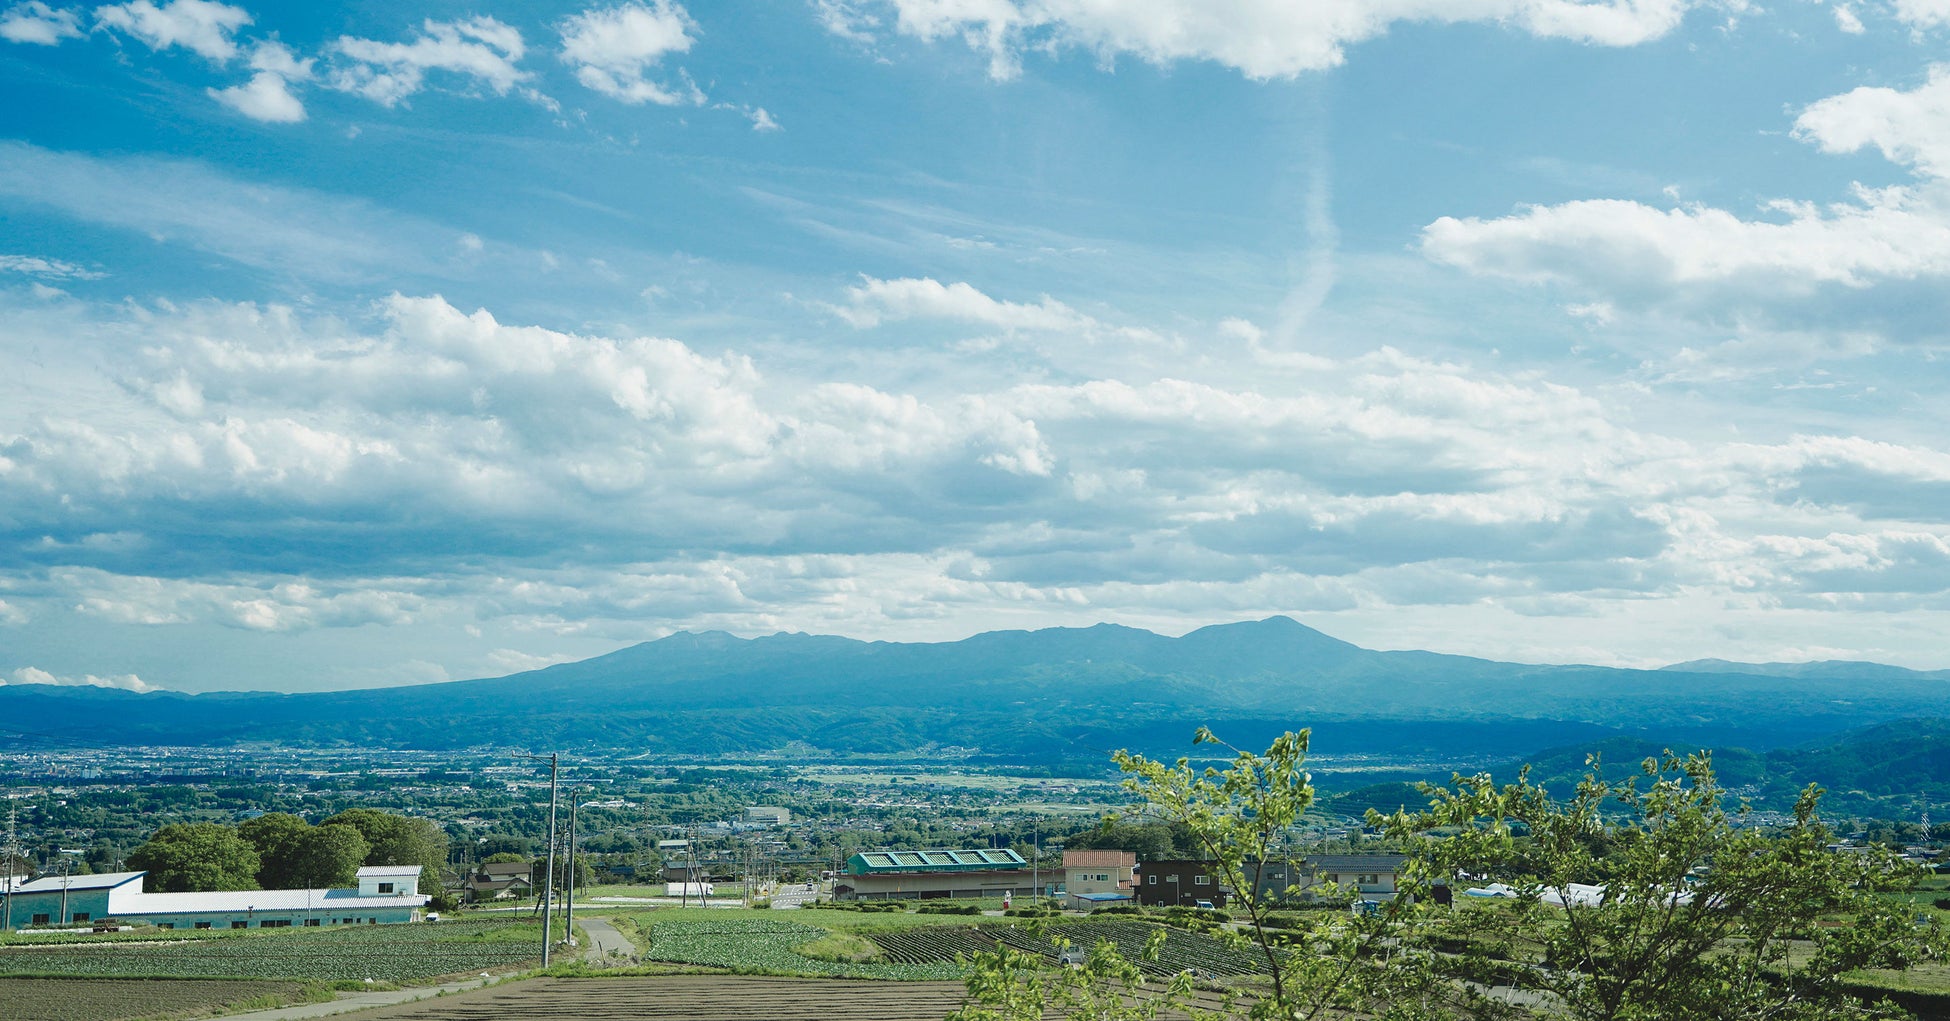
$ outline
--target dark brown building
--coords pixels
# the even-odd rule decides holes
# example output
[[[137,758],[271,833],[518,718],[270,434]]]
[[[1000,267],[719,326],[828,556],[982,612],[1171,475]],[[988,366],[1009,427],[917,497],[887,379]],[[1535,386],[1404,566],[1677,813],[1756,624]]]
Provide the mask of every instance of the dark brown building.
[[[1224,908],[1227,897],[1212,862],[1183,860],[1141,861],[1137,867],[1137,901],[1144,906],[1194,906],[1201,901],[1209,902],[1213,907]]]

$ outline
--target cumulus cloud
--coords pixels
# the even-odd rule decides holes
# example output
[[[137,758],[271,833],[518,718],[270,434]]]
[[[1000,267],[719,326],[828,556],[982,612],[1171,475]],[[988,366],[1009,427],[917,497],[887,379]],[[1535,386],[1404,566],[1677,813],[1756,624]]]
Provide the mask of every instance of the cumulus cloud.
[[[1950,0],[1896,0],[1894,7],[1896,17],[1901,21],[1918,29],[1928,29],[1950,26]]]
[[[24,685],[86,686],[121,689],[140,693],[161,690],[133,674],[102,676],[88,674],[77,677],[56,675],[34,667],[23,667],[12,672],[11,677],[0,677],[0,687],[10,684]]]
[[[1486,22],[1506,24],[1535,36],[1611,46],[1632,46],[1662,37],[1679,25],[1695,0],[1406,0],[1385,4],[1350,2],[1302,4],[1278,0],[1161,0],[1137,4],[1107,4],[1083,0],[889,0],[874,5],[823,2],[818,7],[827,30],[851,38],[867,37],[876,24],[867,10],[888,9],[897,32],[926,41],[955,38],[989,54],[991,76],[1006,79],[1018,73],[1021,53],[1031,49],[1071,47],[1091,51],[1108,60],[1125,53],[1158,64],[1181,60],[1210,60],[1258,79],[1283,78],[1339,66],[1348,46],[1382,35],[1397,22]]]
[[[1151,346],[1170,345],[1168,338],[1147,328],[1111,325],[1044,294],[1034,303],[997,299],[966,282],[943,283],[931,278],[879,279],[866,276],[861,284],[848,288],[846,303],[825,306],[835,315],[855,328],[868,329],[891,323],[920,320],[962,323],[1014,333],[1047,334],[1075,341],[1098,340],[1139,343]]]
[[[862,284],[849,288],[847,305],[833,307],[834,312],[854,327],[869,328],[888,322],[917,318],[936,318],[969,321],[1011,329],[1063,330],[1092,325],[1094,321],[1046,295],[1036,305],[996,300],[966,282],[943,284],[931,278],[876,279],[869,277]]]
[[[1598,199],[1527,208],[1516,215],[1491,219],[1442,217],[1423,229],[1420,250],[1435,261],[1474,272],[1532,282],[1571,281],[1639,294],[1703,283],[1740,282],[1759,289],[1827,283],[1861,288],[1879,279],[1936,276],[1950,271],[1950,222],[1936,196],[1904,188],[1859,191],[1859,201],[1822,208],[1808,204],[1778,203],[1773,220],[1743,219],[1725,210],[1702,206],[1661,209],[1630,200]]]
[[[1950,63],[1931,66],[1925,83],[1907,92],[1885,87],[1863,87],[1813,103],[1797,117],[1793,128],[1795,137],[1816,145],[1824,153],[1851,153],[1874,146],[1888,160],[1914,169],[1918,174],[1936,179],[1950,178]]]
[[[483,86],[498,95],[506,95],[531,75],[518,67],[527,51],[520,31],[487,15],[448,22],[427,19],[415,39],[402,43],[343,36],[330,45],[337,64],[325,80],[333,87],[392,107],[423,89],[429,71],[452,73],[474,86]]]
[[[150,0],[135,0],[129,3],[99,7],[96,11],[97,22],[104,27],[131,35],[157,50],[179,45],[215,62],[227,62],[238,50],[231,36],[241,28],[252,23],[253,18],[245,9],[210,0],[170,0],[159,8]]]
[[[689,51],[696,26],[682,6],[669,0],[656,0],[652,4],[626,3],[611,7],[589,9],[567,19],[559,26],[563,41],[561,59],[574,67],[578,81],[586,87],[629,104],[653,103],[667,105],[704,102],[704,94],[680,71],[678,86],[651,81],[647,75],[669,55]]]
[[[1939,280],[1950,274],[1950,66],[1937,66],[1915,89],[1860,88],[1810,104],[1794,121],[1793,136],[1828,153],[1849,153],[1871,148],[1915,174],[1913,183],[1874,188],[1856,184],[1847,200],[1824,204],[1784,199],[1771,201],[1751,217],[1700,203],[1661,208],[1631,199],[1585,199],[1545,206],[1527,206],[1506,217],[1441,217],[1422,229],[1419,248],[1429,259],[1470,272],[1528,282],[1568,284],[1615,301],[1639,305],[1694,301],[1703,307],[1763,312],[1810,295]],[[1858,310],[1860,324],[1874,329],[1880,318],[1908,306],[1927,318],[1936,313],[1925,295]]]
[[[885,374],[696,347],[673,338],[564,331],[514,323],[431,296],[382,299],[367,320],[340,321],[292,308],[217,302],[145,309],[116,304],[45,327],[96,367],[86,413],[33,387],[0,410],[0,592],[39,628],[52,616],[104,628],[195,628],[292,640],[330,628],[494,628],[491,648],[534,649],[563,636],[628,638],[671,626],[881,631],[941,618],[1174,620],[1285,611],[1495,604],[1516,615],[1567,607],[1602,616],[1623,603],[1701,592],[1818,606],[1926,597],[1934,538],[1950,534],[1950,456],[1937,444],[1834,435],[1740,444],[1687,438],[1635,423],[1636,399],[1382,349],[1359,357],[1256,361],[1244,323],[1211,327],[1212,363],[1131,360],[1085,373],[1001,375],[910,367]],[[833,302],[865,327],[939,322],[1062,335],[1115,329],[1051,296],[1013,302],[956,282],[864,279]],[[10,343],[37,343],[35,320],[16,315]]]
[[[82,37],[79,16],[73,10],[53,8],[41,0],[28,0],[10,7],[0,18],[0,37],[16,43],[55,46],[65,39]]]
[[[308,80],[312,76],[313,58],[299,59],[288,47],[274,41],[260,42],[253,51],[249,66],[256,72],[247,83],[222,89],[210,89],[209,93],[221,103],[252,119],[270,123],[295,123],[305,120],[306,112],[302,103],[291,90],[291,82]]]

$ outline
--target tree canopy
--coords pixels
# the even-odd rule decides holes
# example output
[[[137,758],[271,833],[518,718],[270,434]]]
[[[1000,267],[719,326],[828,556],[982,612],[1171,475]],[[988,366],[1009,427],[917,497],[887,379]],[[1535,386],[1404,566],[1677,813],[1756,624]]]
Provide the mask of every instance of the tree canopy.
[[[149,840],[130,853],[127,863],[131,869],[146,871],[145,888],[152,892],[181,892],[255,889],[260,860],[256,849],[229,826],[207,823],[175,823],[160,828]]]
[[[348,887],[356,883],[356,872],[370,853],[371,846],[357,828],[337,822],[314,827],[294,814],[270,813],[239,824],[238,833],[256,848],[261,858],[257,878],[260,887],[271,889]]]
[[[438,825],[427,819],[393,814],[369,808],[356,808],[341,812],[325,820],[321,826],[345,825],[357,830],[369,846],[363,864],[376,866],[420,865],[429,880],[440,875],[448,857],[448,836]]]

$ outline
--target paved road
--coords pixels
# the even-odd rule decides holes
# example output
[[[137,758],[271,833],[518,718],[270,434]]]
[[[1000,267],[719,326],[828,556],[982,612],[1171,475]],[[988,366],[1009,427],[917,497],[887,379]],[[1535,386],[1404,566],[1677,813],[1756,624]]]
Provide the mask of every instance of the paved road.
[[[808,889],[806,884],[781,884],[775,891],[770,899],[771,906],[776,909],[797,908],[806,903],[819,900],[823,893],[816,887]]]
[[[577,921],[588,937],[591,944],[585,954],[586,960],[599,960],[613,955],[627,957],[635,956],[636,948],[627,938],[608,921],[600,918],[586,917]]]

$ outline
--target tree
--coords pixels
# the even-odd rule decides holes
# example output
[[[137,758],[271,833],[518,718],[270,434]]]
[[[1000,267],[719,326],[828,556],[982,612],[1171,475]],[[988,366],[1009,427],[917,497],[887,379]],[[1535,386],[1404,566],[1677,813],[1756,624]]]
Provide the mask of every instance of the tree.
[[[366,808],[345,810],[327,819],[322,825],[344,824],[356,829],[368,843],[369,848],[363,864],[375,866],[420,865],[424,882],[436,879],[447,862],[448,838],[445,832],[430,820],[393,814]]]
[[[1404,902],[1370,915],[1316,914],[1299,927],[1276,930],[1268,921],[1284,891],[1267,890],[1257,881],[1261,865],[1282,855],[1286,833],[1313,803],[1316,794],[1303,767],[1310,732],[1283,733],[1263,755],[1233,749],[1229,766],[1196,769],[1184,757],[1168,765],[1120,750],[1112,755],[1136,801],[1129,813],[1141,820],[1184,828],[1223,886],[1235,892],[1229,910],[1244,922],[1243,931],[1218,929],[1212,935],[1260,958],[1267,976],[1245,1007],[1236,986],[1225,991],[1215,1014],[1194,1003],[1192,977],[1181,974],[1164,983],[1148,982],[1139,968],[1108,943],[1097,943],[1079,968],[1047,969],[1040,956],[1004,948],[974,957],[967,982],[968,998],[950,1021],[1040,1021],[1046,1014],[1109,1021],[1150,1021],[1175,1015],[1209,1018],[1244,1013],[1257,1020],[1304,1021],[1362,1011],[1381,1019],[1454,1017],[1440,998],[1468,999],[1466,989],[1433,987],[1434,973],[1405,943]],[[1221,744],[1203,727],[1194,739],[1201,744]],[[1145,953],[1154,955],[1163,944],[1162,929]],[[1288,942],[1299,944],[1300,953],[1284,949]]]
[[[304,834],[284,864],[293,886],[301,888],[344,888],[357,886],[357,871],[370,855],[370,845],[357,829],[346,824],[329,823],[312,828]]]
[[[1709,753],[1644,760],[1635,777],[1604,779],[1594,758],[1573,797],[1561,803],[1523,774],[1499,787],[1486,775],[1457,779],[1447,788],[1429,788],[1431,809],[1384,820],[1392,834],[1405,840],[1432,827],[1453,827],[1456,837],[1416,842],[1420,880],[1464,874],[1493,878],[1515,889],[1517,896],[1507,907],[1458,913],[1452,934],[1476,947],[1500,947],[1508,959],[1501,975],[1514,985],[1543,995],[1542,1014],[1585,1021],[1871,1017],[1881,1013],[1848,994],[1840,978],[1856,968],[1903,968],[1946,951],[1943,931],[1934,923],[1916,925],[1907,906],[1876,895],[1911,884],[1916,874],[1886,850],[1833,854],[1816,812],[1822,791],[1812,784],[1800,793],[1791,824],[1771,835],[1745,825],[1715,778]]]
[[[239,835],[253,846],[259,856],[260,863],[257,875],[258,886],[267,889],[287,889],[297,885],[289,866],[299,844],[312,827],[307,821],[293,814],[279,812],[266,814],[241,822],[237,828]]]
[[[257,851],[232,828],[212,823],[178,823],[164,826],[128,855],[129,868],[148,872],[144,887],[153,892],[177,892],[257,889],[256,876],[260,863]]]
[[[1229,907],[1242,927],[1212,934],[1261,957],[1265,980],[1197,1004],[1188,976],[1153,982],[1107,942],[1093,947],[1081,967],[1051,969],[1041,956],[1003,947],[972,960],[966,999],[950,1021],[1038,1021],[1048,1014],[1100,1021],[1154,1021],[1169,1016],[1297,1021],[1355,1016],[1383,1021],[1550,1018],[1572,1021],[1837,1021],[1899,1014],[1851,995],[1842,976],[1856,968],[1903,968],[1947,951],[1940,927],[1912,922],[1908,907],[1877,895],[1905,884],[1912,875],[1885,851],[1833,854],[1817,815],[1820,789],[1806,788],[1785,831],[1762,834],[1726,807],[1707,754],[1647,761],[1634,779],[1610,782],[1593,768],[1568,802],[1554,800],[1524,774],[1500,787],[1485,774],[1425,788],[1428,811],[1368,817],[1410,852],[1400,896],[1370,912],[1307,912],[1293,928],[1274,929],[1269,909],[1284,893],[1258,883],[1257,865],[1282,856],[1285,833],[1315,800],[1304,766],[1308,732],[1283,734],[1263,755],[1235,751],[1225,768],[1158,763],[1119,751],[1114,757],[1136,799],[1132,815],[1187,828],[1234,899]],[[1516,890],[1513,899],[1441,906],[1431,887],[1466,875],[1500,880]]]
[[[264,889],[321,888],[348,887],[356,884],[356,872],[371,852],[371,846],[358,829],[343,823],[330,823],[314,827],[297,816],[284,813],[269,813],[239,824],[238,833],[255,847],[261,860],[256,879]]]

